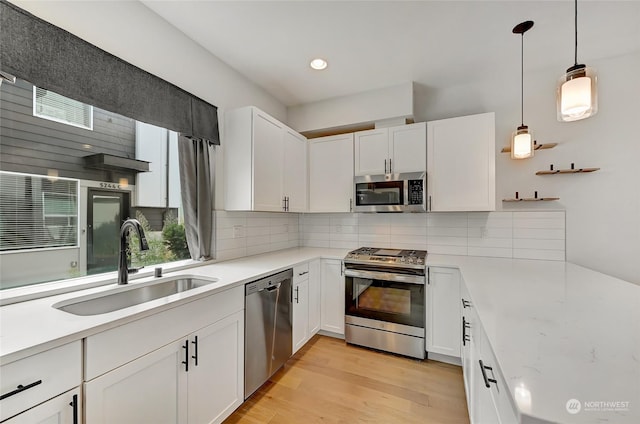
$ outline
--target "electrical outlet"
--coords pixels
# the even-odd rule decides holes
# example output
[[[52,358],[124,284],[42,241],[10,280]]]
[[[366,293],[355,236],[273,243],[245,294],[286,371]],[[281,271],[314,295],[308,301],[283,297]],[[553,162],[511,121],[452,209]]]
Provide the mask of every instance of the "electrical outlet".
[[[244,226],[240,225],[234,225],[233,228],[233,238],[236,238],[245,237],[245,235]]]

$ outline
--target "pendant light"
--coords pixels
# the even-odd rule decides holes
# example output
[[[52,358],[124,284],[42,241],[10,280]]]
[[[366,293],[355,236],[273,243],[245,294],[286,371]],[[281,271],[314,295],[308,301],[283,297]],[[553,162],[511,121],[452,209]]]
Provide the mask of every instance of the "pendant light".
[[[515,34],[521,34],[521,125],[517,127],[516,132],[512,134],[511,145],[511,159],[526,159],[534,156],[534,143],[532,134],[529,130],[528,126],[524,125],[524,121],[523,104],[524,104],[523,73],[524,62],[523,55],[523,47],[524,33],[531,29],[534,25],[534,21],[525,21],[515,26],[512,31]]]
[[[568,68],[566,72],[558,81],[557,94],[557,120],[566,122],[579,120],[587,118],[597,113],[597,78],[594,70],[583,64],[578,64],[577,55],[577,0],[575,0],[574,16],[575,42],[574,65]]]

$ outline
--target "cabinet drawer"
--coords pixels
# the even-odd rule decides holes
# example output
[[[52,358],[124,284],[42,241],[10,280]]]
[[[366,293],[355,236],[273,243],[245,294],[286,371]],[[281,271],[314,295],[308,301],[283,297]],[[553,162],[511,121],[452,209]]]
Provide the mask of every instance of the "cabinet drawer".
[[[80,385],[82,381],[81,369],[81,341],[77,341],[1,366],[0,371],[0,394],[6,397],[0,401],[0,421],[4,420],[34,406]],[[21,391],[18,386],[24,387]]]
[[[481,358],[485,366],[491,367],[491,370],[486,370],[487,377],[495,379],[497,382],[490,382],[491,397],[499,419],[500,424],[518,423],[514,405],[511,400],[512,398],[501,371],[498,366],[496,359],[485,333],[483,331],[481,335],[482,337],[481,344]]]
[[[293,268],[293,281],[294,285],[299,282],[302,281],[307,280],[309,276],[309,264],[307,263],[303,263],[305,264],[298,265]]]
[[[106,331],[86,338],[85,347],[85,382],[174,341],[181,337],[240,310],[244,309],[244,286],[239,286],[212,295]]]

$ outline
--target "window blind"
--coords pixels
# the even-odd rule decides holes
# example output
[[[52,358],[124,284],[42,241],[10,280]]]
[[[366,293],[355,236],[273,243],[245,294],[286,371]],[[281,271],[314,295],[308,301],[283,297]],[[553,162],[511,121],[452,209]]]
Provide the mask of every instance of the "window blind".
[[[69,247],[78,246],[78,198],[79,184],[78,180],[15,173],[0,171],[0,252],[9,251],[42,248]]]
[[[93,108],[91,106],[42,88],[34,86],[34,115],[46,119],[92,130],[93,128],[92,112]]]

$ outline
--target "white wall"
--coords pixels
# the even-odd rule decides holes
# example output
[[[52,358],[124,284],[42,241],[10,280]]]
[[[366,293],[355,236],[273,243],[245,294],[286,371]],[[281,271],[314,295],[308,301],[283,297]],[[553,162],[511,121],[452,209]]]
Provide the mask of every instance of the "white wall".
[[[525,124],[529,125],[538,141],[560,143],[556,148],[537,152],[533,159],[518,161],[510,160],[508,154],[499,153],[500,149],[508,144],[511,132],[520,124],[520,84],[519,71],[510,79],[488,78],[441,90],[424,89],[416,100],[416,121],[425,121],[488,111],[496,111],[496,184],[497,209],[519,210],[566,209],[566,252],[568,261],[640,284],[640,169],[640,143],[637,130],[640,116],[640,85],[637,79],[637,71],[640,67],[640,51],[633,54],[587,63],[597,69],[599,76],[599,113],[589,119],[568,123],[556,122],[555,83],[564,70],[561,63],[557,68],[525,72]],[[600,171],[589,174],[575,174],[536,177],[535,172],[554,164],[555,168],[568,168],[572,161],[579,167],[601,167]],[[503,204],[500,199],[512,197],[517,190],[521,196],[531,196],[536,189],[541,197],[560,197],[560,201],[531,204]]]

